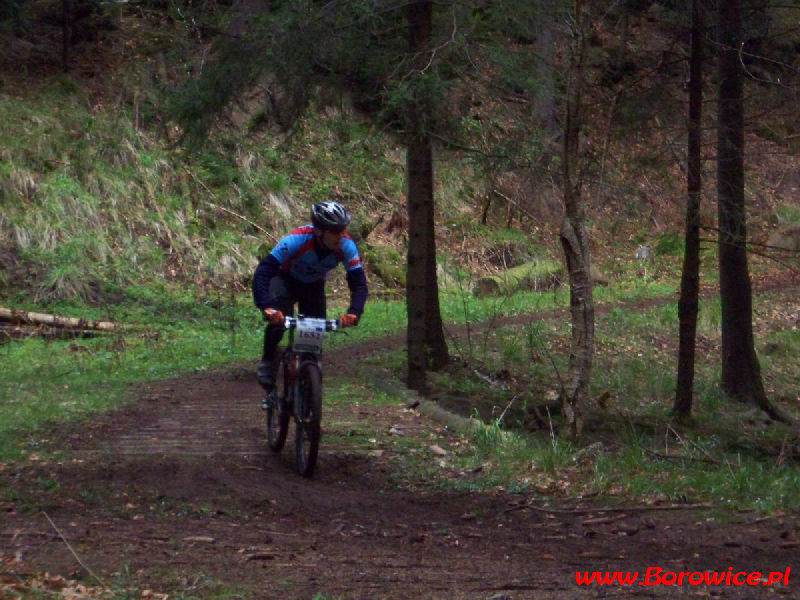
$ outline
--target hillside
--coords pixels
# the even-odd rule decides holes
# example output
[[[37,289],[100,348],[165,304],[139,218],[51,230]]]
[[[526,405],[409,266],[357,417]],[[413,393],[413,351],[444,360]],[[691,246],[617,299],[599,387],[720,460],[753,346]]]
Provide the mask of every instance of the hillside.
[[[375,289],[401,287],[404,246],[403,146],[382,132],[340,98],[335,105],[322,102],[289,133],[260,118],[263,100],[255,93],[219,117],[208,144],[194,153],[175,145],[180,133],[166,111],[170,91],[186,72],[196,72],[211,43],[212,21],[222,22],[221,5],[203,18],[145,2],[106,8],[86,18],[85,31],[69,50],[70,73],[62,74],[57,3],[40,2],[23,34],[3,33],[7,51],[1,62],[3,130],[1,171],[4,209],[0,222],[3,296],[25,303],[80,297],[93,302],[109,302],[128,286],[160,281],[244,290],[258,256],[289,227],[304,219],[308,202],[334,196],[352,207]],[[683,72],[674,26],[653,6],[621,21],[607,21],[592,41],[593,113],[586,126],[586,196],[594,262],[612,279],[638,276],[633,253],[641,243],[654,248],[657,261],[648,276],[675,272],[679,262],[684,194]],[[561,216],[557,165],[493,172],[490,180],[483,179],[468,152],[439,149],[437,163],[438,240],[445,285],[449,273],[468,273],[471,279],[542,254],[561,261],[556,238]],[[792,195],[798,184],[792,145],[797,124],[791,109],[794,91],[750,81],[752,123],[748,136],[748,196],[752,217],[750,235],[755,244],[764,243],[775,228],[797,222]],[[704,223],[708,240],[714,237],[713,162],[708,161]],[[615,76],[612,59],[622,43],[632,51],[624,73]],[[491,203],[486,224],[481,223],[487,201]],[[709,159],[713,154],[713,139],[707,139]]]

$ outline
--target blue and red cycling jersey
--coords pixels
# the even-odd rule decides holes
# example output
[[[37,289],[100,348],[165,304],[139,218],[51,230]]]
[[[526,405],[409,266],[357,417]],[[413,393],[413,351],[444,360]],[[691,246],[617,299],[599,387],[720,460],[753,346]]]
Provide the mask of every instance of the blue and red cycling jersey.
[[[277,259],[281,266],[281,271],[288,274],[295,279],[303,283],[311,283],[325,278],[328,272],[337,266],[339,262],[343,263],[347,272],[362,268],[357,248],[353,240],[347,234],[343,235],[339,249],[321,256],[316,244],[313,226],[309,225],[297,228],[281,239],[270,254]]]
[[[267,257],[260,262],[254,275],[253,284],[254,303],[260,310],[273,304],[274,299],[269,297],[269,282],[274,276],[283,275],[303,284],[311,284],[325,279],[329,271],[342,262],[347,273],[347,280],[351,295],[349,312],[361,316],[367,295],[367,285],[356,244],[347,234],[343,235],[339,247],[335,250],[330,250],[318,243],[312,225],[305,225],[294,230],[280,240]]]

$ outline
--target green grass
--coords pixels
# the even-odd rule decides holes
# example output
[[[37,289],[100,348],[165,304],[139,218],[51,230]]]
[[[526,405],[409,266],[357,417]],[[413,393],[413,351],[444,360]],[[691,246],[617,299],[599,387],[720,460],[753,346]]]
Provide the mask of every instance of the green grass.
[[[653,441],[643,437],[638,443],[629,442],[616,454],[601,454],[595,465],[595,480],[600,491],[611,491],[616,495],[646,498],[671,502],[707,502],[719,510],[753,509],[765,513],[781,510],[797,511],[800,507],[797,494],[800,489],[800,472],[796,465],[785,465],[757,456],[735,452],[719,447],[720,439],[689,433],[679,441],[673,440],[675,447],[669,452],[663,447],[653,449]]]
[[[429,485],[445,485],[461,489],[524,492],[552,497],[596,496],[608,502],[645,503],[707,503],[722,515],[731,510],[753,510],[763,513],[800,510],[800,470],[797,465],[733,444],[734,430],[721,430],[715,435],[689,429],[679,432],[665,420],[660,425],[643,427],[619,424],[613,428],[616,439],[611,447],[601,442],[576,444],[545,432],[534,433],[503,429],[495,422],[477,428],[467,437],[473,452],[451,457],[449,463],[438,468],[429,461],[405,460],[404,468]],[[457,477],[449,480],[442,474],[453,471],[479,473],[469,478]],[[664,443],[669,437],[671,446],[665,449]]]

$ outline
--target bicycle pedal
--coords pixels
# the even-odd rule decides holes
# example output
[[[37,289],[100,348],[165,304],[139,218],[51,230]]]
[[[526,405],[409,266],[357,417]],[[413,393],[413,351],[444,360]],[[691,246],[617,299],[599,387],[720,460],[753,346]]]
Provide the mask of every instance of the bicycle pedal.
[[[261,404],[262,410],[266,410],[277,405],[276,400],[274,396],[274,391],[273,391],[266,394],[262,400]]]

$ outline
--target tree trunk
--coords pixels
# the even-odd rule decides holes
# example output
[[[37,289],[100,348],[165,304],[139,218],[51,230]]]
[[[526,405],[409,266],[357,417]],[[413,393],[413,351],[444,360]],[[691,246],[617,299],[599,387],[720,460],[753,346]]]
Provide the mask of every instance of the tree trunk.
[[[448,351],[444,336],[439,303],[434,220],[433,172],[432,145],[426,123],[429,101],[423,88],[420,92],[424,97],[412,99],[411,120],[407,151],[407,192],[409,227],[406,286],[407,296],[407,312],[408,386],[413,389],[421,390],[426,387],[426,370],[440,368],[448,362]],[[409,44],[416,65],[430,44],[432,23],[432,5],[430,1],[411,2],[408,7]]]
[[[688,417],[692,409],[695,366],[697,319],[699,302],[699,234],[702,179],[702,160],[701,155],[702,133],[701,125],[703,76],[702,72],[703,50],[703,26],[699,0],[692,0],[689,96],[689,115],[687,165],[687,186],[688,190],[685,223],[685,247],[679,304],[679,348],[676,393],[674,408],[675,414]]]
[[[73,13],[73,0],[62,0],[62,69],[66,74],[70,69],[70,49],[72,41]]]
[[[719,271],[721,307],[721,382],[723,391],[727,396],[746,402],[753,402],[775,419],[790,420],[784,413],[772,405],[766,395],[755,350],[752,323],[752,293],[748,267],[746,243],[746,218],[744,188],[744,170],[743,73],[739,53],[742,37],[741,0],[728,0],[719,4],[719,26],[721,46],[719,66],[718,115],[718,183]]]
[[[570,215],[568,210],[561,227],[560,238],[565,256],[570,283],[571,341],[568,374],[562,392],[562,413],[568,427],[567,436],[574,438],[581,435],[593,359],[594,335],[594,313],[591,281],[589,277],[589,258],[583,218]]]
[[[568,374],[562,390],[562,413],[567,425],[567,436],[578,437],[582,429],[593,358],[594,340],[594,312],[590,271],[590,259],[585,227],[585,208],[581,193],[581,183],[579,162],[579,141],[583,111],[582,101],[585,49],[583,9],[580,2],[575,2],[576,31],[567,77],[563,156],[563,178],[565,213],[560,234],[560,238],[565,257],[570,285],[571,336]]]
[[[548,140],[554,139],[558,133],[558,124],[556,104],[557,82],[556,84],[555,51],[556,45],[554,32],[557,27],[553,16],[555,12],[555,2],[548,0],[540,3],[540,12],[536,25],[536,34],[534,51],[537,58],[536,74],[538,87],[538,91],[534,99],[534,113],[545,135]]]

